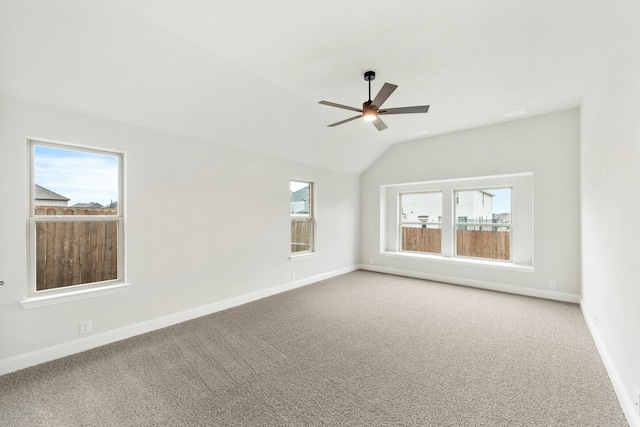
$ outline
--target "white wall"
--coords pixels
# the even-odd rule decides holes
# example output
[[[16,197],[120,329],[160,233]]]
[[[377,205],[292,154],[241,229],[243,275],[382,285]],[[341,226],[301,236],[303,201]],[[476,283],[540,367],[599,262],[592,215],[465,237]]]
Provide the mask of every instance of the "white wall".
[[[581,180],[583,309],[591,325],[593,333],[603,352],[614,381],[618,381],[618,392],[628,417],[632,414],[636,426],[640,426],[640,418],[637,413],[635,388],[640,389],[640,275],[638,269],[640,258],[640,228],[637,223],[640,215],[640,57],[637,52],[640,39],[640,2],[617,0],[606,3],[603,12],[604,25],[608,29],[603,34],[603,44],[597,65],[581,108]]]
[[[573,109],[566,111],[399,144],[392,147],[361,175],[361,262],[369,269],[404,274],[493,289],[578,302],[580,289],[579,200],[579,110]],[[533,211],[534,269],[505,269],[481,266],[476,264],[385,255],[380,250],[381,233],[380,210],[381,186],[417,182],[524,173],[533,173]],[[556,291],[549,290],[549,281],[556,281]]]
[[[359,198],[359,180],[356,176],[265,157],[219,146],[212,143],[192,140],[13,99],[0,98],[0,277],[5,283],[0,289],[0,366],[3,360],[79,340],[79,320],[92,320],[93,335],[102,334],[205,305],[291,283],[293,272],[297,283],[351,269],[357,265]],[[19,303],[27,297],[27,137],[86,145],[125,152],[126,173],[127,280],[134,285],[128,292],[26,310]],[[317,195],[317,256],[290,261],[289,182],[291,178],[316,182]],[[245,206],[246,210],[239,211],[235,206]]]

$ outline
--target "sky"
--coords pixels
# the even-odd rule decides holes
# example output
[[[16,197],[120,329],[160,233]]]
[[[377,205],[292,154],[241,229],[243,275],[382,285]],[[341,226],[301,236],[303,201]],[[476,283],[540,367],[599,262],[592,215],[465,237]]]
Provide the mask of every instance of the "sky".
[[[491,189],[485,190],[490,193],[495,195],[493,199],[493,213],[511,213],[511,188],[503,188],[501,189]]]
[[[60,149],[46,146],[35,146],[34,165],[35,183],[70,199],[68,207],[78,203],[96,202],[105,205],[118,200],[118,157],[114,155],[106,155],[80,151]]]
[[[290,190],[291,192],[295,192],[309,185],[309,183],[307,182],[295,181],[291,181],[290,184]]]

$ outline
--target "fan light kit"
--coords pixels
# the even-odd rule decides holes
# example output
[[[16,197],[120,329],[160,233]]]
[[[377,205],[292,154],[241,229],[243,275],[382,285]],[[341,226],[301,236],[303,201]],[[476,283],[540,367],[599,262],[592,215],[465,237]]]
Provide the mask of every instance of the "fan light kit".
[[[362,109],[357,108],[335,103],[327,101],[320,101],[321,104],[362,113],[356,116],[328,125],[328,127],[334,127],[356,119],[361,118],[366,121],[371,121],[380,132],[388,127],[386,125],[379,116],[387,114],[427,113],[429,109],[429,105],[421,106],[381,109],[382,105],[398,86],[390,83],[385,83],[373,100],[371,100],[371,81],[375,79],[375,72],[371,71],[364,72],[364,79],[368,82],[369,88],[369,99],[363,103]]]

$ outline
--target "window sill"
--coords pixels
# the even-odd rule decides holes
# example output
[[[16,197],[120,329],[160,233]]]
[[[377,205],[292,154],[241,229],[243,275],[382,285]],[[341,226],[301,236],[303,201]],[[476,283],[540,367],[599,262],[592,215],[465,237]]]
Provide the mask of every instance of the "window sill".
[[[447,257],[440,255],[421,254],[408,252],[380,252],[380,255],[385,256],[407,259],[406,258],[433,261],[439,263],[444,263],[460,265],[465,265],[496,269],[531,273],[535,272],[534,266],[530,265],[515,264],[511,262],[506,262],[496,261],[477,259],[457,257]]]
[[[31,296],[20,302],[24,309],[29,309],[63,303],[84,299],[124,292],[128,291],[131,287],[131,284],[121,282],[104,286],[80,289],[75,289],[62,292],[57,292],[52,294]]]
[[[307,253],[291,255],[287,258],[291,261],[295,261],[307,258],[310,258],[318,256],[318,252],[307,252]]]

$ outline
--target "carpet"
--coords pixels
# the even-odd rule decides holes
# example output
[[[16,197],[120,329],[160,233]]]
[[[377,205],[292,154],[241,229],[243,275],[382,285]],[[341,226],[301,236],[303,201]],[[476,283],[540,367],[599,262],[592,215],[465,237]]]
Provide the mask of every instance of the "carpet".
[[[237,307],[13,373],[0,377],[0,426],[466,426],[628,426],[578,305],[363,271],[357,271]]]

